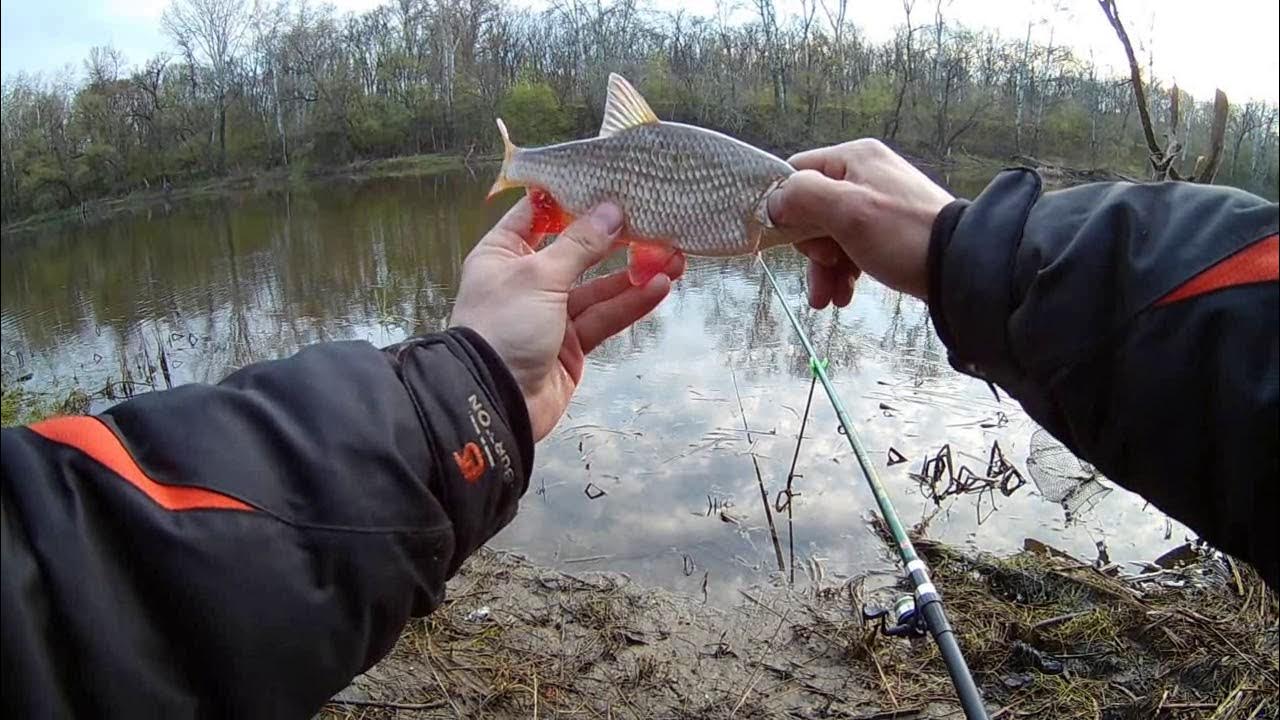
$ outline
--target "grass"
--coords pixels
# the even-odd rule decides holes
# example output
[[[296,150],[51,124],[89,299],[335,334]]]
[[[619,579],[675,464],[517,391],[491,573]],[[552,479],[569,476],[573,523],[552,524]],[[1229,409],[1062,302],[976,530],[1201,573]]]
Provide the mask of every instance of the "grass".
[[[1145,580],[1104,572],[1084,563],[1028,551],[1009,558],[965,554],[934,542],[920,541],[917,546],[932,567],[971,667],[990,700],[998,700],[1013,713],[1066,718],[1189,717],[1216,714],[1220,718],[1275,717],[1280,708],[1277,702],[1277,598],[1251,568],[1220,557],[1205,557],[1191,567],[1157,572]],[[1061,674],[1043,673],[1018,647],[1031,647],[1061,661]]]
[[[90,396],[78,388],[64,392],[54,393],[35,392],[27,390],[19,383],[6,381],[0,396],[0,425],[8,427],[33,423],[53,416],[79,414],[87,412],[90,402]]]
[[[390,655],[326,706],[321,718],[364,718],[480,716],[502,718],[554,717],[957,717],[958,709],[948,675],[931,639],[889,639],[861,620],[862,583],[856,581],[799,592],[782,587],[742,590],[749,603],[723,611],[607,573],[568,574],[531,565],[517,557],[481,549],[450,584],[450,597],[436,613],[411,623]],[[1188,567],[1125,577],[1065,558],[1028,550],[1008,558],[968,553],[921,538],[916,546],[931,565],[966,657],[993,717],[1240,719],[1277,717],[1277,598],[1250,568],[1207,555]],[[469,613],[480,605],[492,610],[481,622]]]

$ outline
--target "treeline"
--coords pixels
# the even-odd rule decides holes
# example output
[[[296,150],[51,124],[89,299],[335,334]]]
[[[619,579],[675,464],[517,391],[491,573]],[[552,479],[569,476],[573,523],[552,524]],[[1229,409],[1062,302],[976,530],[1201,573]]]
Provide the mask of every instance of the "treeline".
[[[271,5],[240,0],[174,0],[161,21],[174,50],[132,66],[111,47],[94,48],[80,77],[10,77],[3,83],[2,152],[3,221],[78,204],[86,200],[231,173],[431,152],[484,153],[497,149],[494,115],[505,116],[517,142],[532,144],[592,133],[599,122],[607,73],[618,70],[633,80],[662,117],[712,127],[779,152],[866,135],[877,136],[915,153],[943,156],[958,152],[1002,158],[1023,154],[1084,167],[1104,166],[1142,176],[1148,153],[1128,77],[1104,75],[1096,63],[1053,41],[1052,24],[1028,24],[1025,36],[1011,38],[946,17],[946,5],[905,0],[901,26],[888,42],[869,42],[857,26],[847,0],[800,0],[786,13],[771,0],[751,0],[749,7],[722,5],[713,17],[649,11],[633,0],[556,0],[547,11],[520,10],[506,0],[397,0],[366,13],[342,15],[300,0]],[[1232,104],[1218,180],[1276,198],[1279,157],[1276,106],[1250,102]],[[1213,108],[1182,94],[1179,165],[1190,170],[1198,155],[1206,154]],[[1150,80],[1151,117],[1163,118],[1171,107],[1171,92]]]

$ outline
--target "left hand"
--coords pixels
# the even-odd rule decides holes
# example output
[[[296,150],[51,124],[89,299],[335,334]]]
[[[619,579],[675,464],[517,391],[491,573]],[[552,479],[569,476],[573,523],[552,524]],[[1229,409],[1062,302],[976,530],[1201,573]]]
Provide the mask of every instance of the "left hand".
[[[535,442],[548,435],[565,411],[583,373],[585,356],[605,340],[643,318],[667,296],[673,280],[684,272],[684,254],[677,253],[664,270],[642,286],[633,288],[624,269],[574,287],[583,273],[607,257],[613,249],[615,236],[623,223],[622,210],[606,203],[570,225],[550,246],[535,252],[529,245],[532,211],[528,199],[521,199],[475,247],[464,262],[459,290],[449,326],[468,326],[482,336],[502,358],[520,386],[526,402]]]

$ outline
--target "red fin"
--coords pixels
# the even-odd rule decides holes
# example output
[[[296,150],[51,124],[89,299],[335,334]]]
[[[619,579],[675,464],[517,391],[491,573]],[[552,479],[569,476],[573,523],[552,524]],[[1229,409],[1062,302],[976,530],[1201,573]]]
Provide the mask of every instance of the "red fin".
[[[645,241],[631,240],[628,250],[628,275],[632,286],[642,286],[646,284],[655,276],[663,271],[668,263],[680,250],[670,245]]]
[[[533,210],[533,215],[531,231],[535,237],[547,234],[554,234],[562,232],[574,218],[563,209],[550,193],[538,188],[528,188],[528,194]]]

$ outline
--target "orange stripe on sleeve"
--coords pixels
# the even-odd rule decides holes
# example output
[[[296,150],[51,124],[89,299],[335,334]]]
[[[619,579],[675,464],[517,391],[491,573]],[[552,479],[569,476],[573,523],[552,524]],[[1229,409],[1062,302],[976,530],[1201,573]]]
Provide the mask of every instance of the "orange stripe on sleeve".
[[[1200,273],[1159,300],[1155,306],[1166,305],[1222,289],[1247,284],[1280,281],[1280,235],[1273,234],[1255,242]]]
[[[219,509],[253,511],[252,507],[242,501],[215,491],[202,488],[158,483],[144,473],[112,430],[96,418],[87,416],[69,416],[50,419],[31,425],[30,429],[49,440],[75,448],[97,461],[144,493],[155,502],[166,509],[176,511],[203,509]]]

